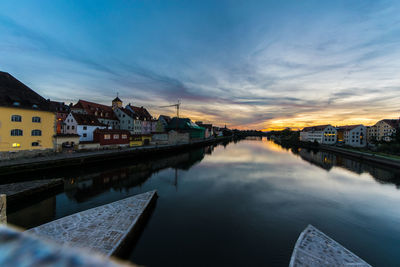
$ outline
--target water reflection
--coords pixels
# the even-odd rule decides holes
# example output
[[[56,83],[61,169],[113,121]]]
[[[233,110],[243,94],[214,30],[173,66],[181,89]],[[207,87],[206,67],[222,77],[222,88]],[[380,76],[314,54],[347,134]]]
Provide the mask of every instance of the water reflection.
[[[390,183],[395,184],[398,189],[400,186],[400,170],[398,169],[388,167],[367,162],[358,161],[350,158],[344,157],[341,155],[323,151],[316,151],[304,149],[300,149],[297,151],[291,151],[295,154],[298,154],[304,160],[314,165],[329,171],[334,167],[339,167],[348,170],[357,174],[361,174],[366,173],[370,174],[375,180],[381,183]]]

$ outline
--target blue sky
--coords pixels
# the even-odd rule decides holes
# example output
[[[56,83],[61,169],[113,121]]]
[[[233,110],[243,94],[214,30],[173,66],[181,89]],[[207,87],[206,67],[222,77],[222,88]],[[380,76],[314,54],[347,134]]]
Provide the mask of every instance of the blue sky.
[[[400,2],[396,1],[198,1],[153,1],[147,0],[79,1],[3,0],[0,11],[0,70],[10,73],[45,97],[70,103],[82,99],[108,104],[118,91],[124,102],[147,107],[154,114],[173,114],[174,109],[158,108],[182,100],[182,115],[217,124],[258,129],[308,125],[329,122],[333,124],[359,123],[370,124],[381,118],[400,117]]]

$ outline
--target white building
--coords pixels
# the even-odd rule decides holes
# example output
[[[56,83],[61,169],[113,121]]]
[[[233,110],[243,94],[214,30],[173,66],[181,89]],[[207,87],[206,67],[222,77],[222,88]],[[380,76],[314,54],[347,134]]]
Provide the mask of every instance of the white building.
[[[331,145],[336,143],[337,141],[337,130],[331,125],[318,125],[320,126],[305,127],[300,133],[300,141],[310,142],[314,142],[315,141],[321,144],[327,144]]]
[[[385,119],[377,122],[375,125],[368,128],[368,141],[376,140],[377,141],[391,141],[393,136],[400,128],[400,119]]]
[[[350,125],[346,126],[341,126],[337,128],[338,136],[338,143],[343,143],[350,146],[357,147],[362,147],[366,146],[367,140],[367,130],[365,126],[363,125]]]
[[[65,124],[64,131],[65,134],[78,134],[80,137],[79,141],[82,142],[89,141],[93,141],[93,133],[97,128],[101,129],[105,129],[107,127],[97,119],[96,116],[92,115],[76,113],[71,112],[64,121]]]

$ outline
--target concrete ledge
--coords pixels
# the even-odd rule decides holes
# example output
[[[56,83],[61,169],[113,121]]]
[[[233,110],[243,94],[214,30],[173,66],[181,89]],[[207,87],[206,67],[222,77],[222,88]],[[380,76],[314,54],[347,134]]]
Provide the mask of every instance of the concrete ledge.
[[[117,254],[122,248],[129,236],[133,234],[138,234],[136,230],[139,226],[141,219],[150,208],[157,197],[156,191],[152,191],[130,197],[105,205],[70,215],[26,231],[39,237],[49,239],[61,244],[67,244],[73,247],[83,248],[87,248],[108,256]]]
[[[329,237],[311,225],[308,225],[305,230],[301,233],[293,251],[289,267],[298,267],[305,266],[309,267],[330,266],[347,266],[370,267],[370,265],[354,254]]]
[[[48,179],[44,180],[39,180],[24,182],[15,183],[7,184],[0,185],[0,194],[5,194],[8,202],[19,201],[25,198],[44,193],[50,190],[54,190],[58,188],[62,188],[64,183],[62,179]]]

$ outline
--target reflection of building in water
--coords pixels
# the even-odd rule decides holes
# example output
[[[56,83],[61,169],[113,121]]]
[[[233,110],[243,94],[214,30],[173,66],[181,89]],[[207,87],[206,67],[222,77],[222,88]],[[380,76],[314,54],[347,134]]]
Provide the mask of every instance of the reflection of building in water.
[[[83,202],[92,197],[100,194],[111,189],[118,190],[127,190],[130,188],[143,184],[153,173],[163,169],[173,167],[171,168],[187,170],[204,158],[205,151],[211,153],[212,149],[208,148],[200,148],[191,151],[164,158],[143,162],[123,168],[118,168],[101,172],[94,173],[89,175],[81,176],[78,178],[72,178],[66,179],[64,188],[66,196],[79,202]]]
[[[335,155],[330,153],[324,152],[307,151],[306,149],[300,149],[299,154],[301,158],[326,170],[330,170],[335,164],[336,166],[336,157]]]
[[[400,186],[400,170],[395,169],[383,166],[379,166],[375,164],[367,163],[359,161],[338,155],[329,152],[325,152],[319,151],[318,152],[312,151],[307,151],[306,149],[302,149],[298,152],[302,159],[307,161],[328,171],[334,166],[340,167],[351,171],[358,174],[369,173],[373,177],[380,183],[392,183],[397,185],[395,186]]]
[[[53,196],[37,203],[18,210],[15,212],[11,212],[7,214],[7,220],[9,224],[14,224],[14,222],[18,222],[18,226],[26,229],[30,228],[46,223],[55,219],[56,203],[56,196]]]

